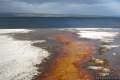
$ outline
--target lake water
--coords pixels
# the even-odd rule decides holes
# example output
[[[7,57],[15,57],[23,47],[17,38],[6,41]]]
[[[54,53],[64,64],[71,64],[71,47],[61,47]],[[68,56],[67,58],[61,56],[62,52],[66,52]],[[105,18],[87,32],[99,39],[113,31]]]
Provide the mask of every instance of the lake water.
[[[96,27],[100,28],[100,27],[104,28],[108,28],[110,27],[115,28],[119,28],[120,26],[120,18],[83,18],[67,17],[58,17],[60,18],[56,17],[6,17],[6,18],[4,17],[2,18],[0,18],[0,28],[52,28],[50,27],[58,28],[62,27],[63,29],[63,27],[67,28],[72,27],[80,27],[78,28],[85,27],[83,28],[88,27]]]

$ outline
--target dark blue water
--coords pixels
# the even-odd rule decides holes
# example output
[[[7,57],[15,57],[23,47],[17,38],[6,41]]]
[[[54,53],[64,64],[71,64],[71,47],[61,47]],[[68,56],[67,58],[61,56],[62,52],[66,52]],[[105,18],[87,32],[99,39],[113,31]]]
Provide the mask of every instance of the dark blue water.
[[[100,27],[104,28],[103,27],[107,28],[112,27],[116,27],[116,28],[120,27],[120,18],[75,18],[71,17],[67,18],[61,17],[62,18],[52,17],[30,17],[32,18],[28,17],[8,17],[4,18],[0,18],[0,28],[53,28],[51,27],[56,28],[67,27],[65,28],[74,27],[81,27],[79,28],[84,27]]]

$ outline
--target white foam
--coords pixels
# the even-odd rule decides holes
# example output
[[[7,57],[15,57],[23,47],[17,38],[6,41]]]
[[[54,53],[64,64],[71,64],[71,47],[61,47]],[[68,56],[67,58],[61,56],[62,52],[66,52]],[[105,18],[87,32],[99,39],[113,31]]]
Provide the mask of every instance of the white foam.
[[[30,31],[31,31],[33,30],[25,29],[0,29],[0,33],[26,33]]]
[[[85,31],[83,30],[88,31],[93,31],[106,30],[112,30],[114,28],[62,28],[58,30],[62,30],[73,31],[73,32],[76,31]],[[116,29],[117,29],[117,28],[116,27]]]
[[[105,47],[109,49],[120,47],[120,45],[102,45]]]
[[[49,55],[49,54],[46,50],[32,46],[31,45],[32,42],[28,41],[24,41],[14,40],[13,38],[3,35],[1,35],[0,38],[0,80],[31,80],[33,76],[37,74],[38,73],[37,71],[37,67],[33,66],[40,63],[43,59]],[[11,31],[7,30],[0,30],[1,32],[0,33],[17,32],[22,32],[22,30],[9,30]],[[25,31],[24,29],[23,31]]]
[[[45,40],[35,40],[37,41],[33,41],[33,43],[43,43],[47,41]]]
[[[58,30],[61,30],[70,31],[78,34],[80,38],[84,38],[93,39],[98,39],[102,41],[108,42],[112,42],[116,36],[120,35],[120,32],[118,31],[120,28],[113,28],[115,29],[111,28],[63,28]]]
[[[118,32],[110,32],[96,31],[80,31],[78,34],[81,36],[79,37],[86,38],[93,39],[97,39],[104,40],[102,39],[107,40],[111,40],[116,36],[118,35]]]
[[[64,29],[59,29],[62,30],[69,31],[77,33],[79,36],[80,34],[80,38],[84,38],[93,39],[97,39],[102,40],[108,42],[106,41],[110,41],[110,42],[114,40],[114,38],[118,35],[120,35],[120,33],[115,30],[118,30],[118,27],[117,29],[109,28],[62,28]]]

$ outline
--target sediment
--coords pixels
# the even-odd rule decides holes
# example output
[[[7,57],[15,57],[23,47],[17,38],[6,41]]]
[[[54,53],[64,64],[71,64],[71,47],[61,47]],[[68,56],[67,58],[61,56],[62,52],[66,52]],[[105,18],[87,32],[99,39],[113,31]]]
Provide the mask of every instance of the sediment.
[[[46,68],[50,68],[43,71],[40,75],[39,74],[35,80],[94,80],[94,78],[90,72],[84,68],[83,69],[82,64],[86,62],[90,59],[93,54],[95,50],[95,48],[94,44],[88,41],[83,41],[77,40],[72,36],[64,35],[60,35],[61,34],[57,35],[54,35],[49,37],[50,40],[58,41],[57,42],[62,44],[62,46],[58,52],[57,56],[53,59],[52,58],[51,64],[45,66],[49,66]]]

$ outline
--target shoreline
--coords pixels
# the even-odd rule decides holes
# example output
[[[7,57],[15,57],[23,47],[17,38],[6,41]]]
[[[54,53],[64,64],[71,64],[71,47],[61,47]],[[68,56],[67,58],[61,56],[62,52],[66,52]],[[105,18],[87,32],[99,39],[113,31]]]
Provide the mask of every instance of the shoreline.
[[[91,62],[96,60],[98,59],[103,60],[104,58],[109,60],[109,57],[115,60],[113,60],[113,62],[108,62],[111,64],[109,65],[108,66],[112,65],[110,66],[115,66],[115,67],[117,70],[114,71],[117,71],[118,70],[119,65],[113,65],[113,63],[120,63],[119,62],[120,61],[118,60],[117,60],[118,62],[115,62],[116,60],[117,59],[119,59],[119,57],[120,56],[116,56],[119,51],[119,44],[120,46],[119,38],[115,38],[115,41],[113,45],[113,42],[103,42],[105,37],[100,35],[104,33],[101,32],[107,32],[107,34],[112,34],[107,36],[108,38],[106,39],[109,39],[113,41],[114,37],[115,37],[117,36],[112,36],[113,34],[117,35],[116,32],[117,32],[115,29],[115,32],[108,32],[110,31],[106,29],[103,31],[101,31],[103,29],[97,29],[97,30],[95,29],[91,30],[87,29],[87,30],[85,29],[82,30],[77,28],[75,31],[75,29],[71,29],[67,30],[66,29],[62,30],[58,29],[49,29],[51,30],[47,29],[33,29],[26,31],[20,30],[16,30],[15,33],[13,29],[13,31],[8,30],[4,30],[4,31],[0,33],[0,36],[4,36],[8,35],[6,36],[13,38],[13,40],[19,40],[23,42],[26,41],[30,41],[30,44],[29,45],[40,49],[41,47],[44,50],[48,51],[49,53],[49,57],[44,58],[41,62],[43,61],[43,65],[44,65],[44,61],[46,64],[46,60],[49,63],[45,65],[51,64],[51,61],[49,61],[48,61],[51,57],[51,59],[52,61],[52,58],[54,62],[54,56],[55,58],[57,54],[53,54],[57,52],[58,52],[61,47],[64,45],[62,43],[62,46],[60,42],[60,44],[56,41],[50,40],[49,38],[50,36],[54,36],[55,34],[62,35],[60,34],[65,35],[71,35],[77,36],[73,38],[78,39],[77,41],[79,42],[80,41],[88,40],[88,42],[93,41],[97,46],[97,51],[99,47],[103,52],[102,52],[103,54],[99,56],[98,56],[99,54],[98,53],[93,56],[96,57],[95,59],[85,64],[85,66],[83,65],[85,68],[86,69],[90,71],[91,72],[97,71],[93,69],[97,68],[92,64],[91,66]],[[90,36],[86,36],[86,33],[86,32],[81,35],[85,35],[83,38],[79,38],[81,34],[77,34],[76,32],[80,33],[80,31],[83,32],[83,30],[84,30],[88,32],[87,35],[90,32],[92,33],[93,32],[97,33],[96,35],[91,34],[93,35],[91,36],[97,36],[97,35],[100,32],[100,34],[98,36],[102,36],[101,37],[97,37],[95,38],[100,38],[101,40],[92,39],[94,37],[90,37],[91,39],[89,39],[89,37]],[[42,66],[42,64],[39,64],[39,60],[36,65],[33,66],[38,66],[36,67],[40,69],[37,69],[40,74],[42,70],[41,70],[44,66]],[[59,49],[55,50],[53,49],[56,48],[58,47]],[[101,67],[102,69],[106,69],[107,68]],[[105,47],[101,47],[99,46],[104,46],[105,44]],[[40,56],[43,53],[39,53]],[[72,38],[73,36],[71,37],[69,36],[69,38]],[[106,49],[109,47],[109,50]],[[109,74],[113,74],[115,73],[111,73]],[[33,78],[34,79],[36,76],[33,77]],[[91,75],[95,76],[94,74]],[[120,32],[117,33],[120,34]],[[111,54],[114,53],[113,55]],[[112,75],[115,76],[117,75]],[[87,37],[88,37],[87,39],[86,37]],[[52,46],[53,48],[51,48]],[[50,56],[51,54],[51,56],[50,58]],[[8,32],[5,32],[6,31]],[[44,56],[44,53],[43,54]],[[44,73],[44,70],[43,71]],[[119,71],[118,72],[119,74]]]

